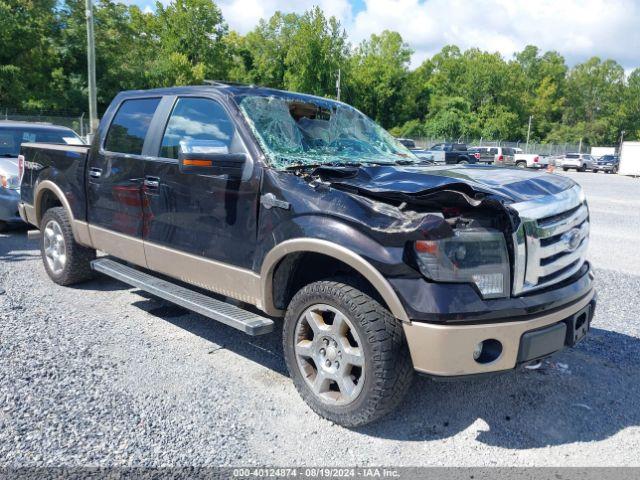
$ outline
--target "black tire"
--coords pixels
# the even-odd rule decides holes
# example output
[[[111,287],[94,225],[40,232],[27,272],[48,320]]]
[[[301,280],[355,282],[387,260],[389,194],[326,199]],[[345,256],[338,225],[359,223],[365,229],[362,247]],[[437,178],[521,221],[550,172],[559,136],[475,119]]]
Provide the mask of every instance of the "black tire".
[[[465,165],[469,164],[469,161],[465,159],[462,159],[457,162],[458,165]]]
[[[592,172],[597,174],[599,171],[597,168],[593,168],[595,169],[592,169]],[[606,171],[605,172],[606,174]]]
[[[358,427],[374,421],[390,412],[401,402],[408,390],[414,377],[414,372],[401,322],[392,316],[390,312],[377,301],[362,291],[346,283],[335,281],[319,281],[303,287],[293,298],[288,307],[284,321],[283,337],[284,357],[295,386],[300,395],[311,408],[320,416],[346,427]],[[329,403],[313,391],[299,365],[295,350],[296,338],[296,327],[304,312],[311,307],[320,304],[328,305],[338,310],[348,319],[361,342],[358,346],[363,353],[364,365],[361,371],[365,373],[363,383],[356,398],[344,405]]]
[[[563,166],[563,171],[567,172],[569,169],[564,167]]]
[[[576,169],[580,172],[586,172],[587,168],[586,169],[586,164],[582,164],[580,168],[578,169]]]
[[[516,167],[519,168],[525,168],[527,167],[527,163],[524,161],[520,161],[516,162]]]
[[[610,173],[615,174],[619,173],[618,172],[618,167],[613,167],[611,171],[610,172]]]
[[[7,222],[3,221],[0,221],[0,233],[4,233],[5,232],[8,230],[8,226]]]
[[[42,219],[40,227],[41,233],[40,243],[41,249],[41,254],[46,271],[51,280],[60,285],[70,285],[88,280],[93,277],[93,272],[89,263],[96,258],[96,251],[78,244],[75,240],[73,235],[71,223],[68,215],[66,211],[63,207],[55,207],[46,211]],[[66,257],[65,263],[60,272],[54,272],[46,256],[45,249],[45,229],[51,222],[55,222],[59,225],[64,241],[64,249]]]

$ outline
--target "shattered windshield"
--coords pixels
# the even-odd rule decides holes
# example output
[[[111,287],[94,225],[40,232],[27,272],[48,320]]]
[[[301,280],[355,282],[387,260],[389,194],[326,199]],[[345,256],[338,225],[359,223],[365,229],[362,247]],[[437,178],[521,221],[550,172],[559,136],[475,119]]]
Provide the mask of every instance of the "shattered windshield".
[[[367,117],[352,107],[336,102],[308,97],[282,94],[265,96],[255,95],[243,95],[238,98],[239,107],[275,169],[299,166],[331,164],[399,164],[420,162],[418,158],[383,129]]]

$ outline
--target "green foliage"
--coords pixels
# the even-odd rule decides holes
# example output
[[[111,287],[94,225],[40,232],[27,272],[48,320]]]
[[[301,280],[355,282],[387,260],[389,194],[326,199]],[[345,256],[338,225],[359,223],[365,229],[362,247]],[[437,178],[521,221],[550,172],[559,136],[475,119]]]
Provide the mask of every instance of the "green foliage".
[[[640,68],[626,78],[623,68],[614,61],[592,58],[570,69],[558,52],[543,52],[530,44],[507,61],[497,53],[448,46],[410,71],[411,50],[398,32],[383,31],[353,47],[340,23],[316,7],[302,14],[277,12],[244,36],[230,30],[214,0],[172,0],[169,4],[157,2],[155,12],[142,12],[138,7],[112,0],[96,0],[94,10],[99,111],[103,111],[118,91],[176,85],[200,84],[206,79],[230,80],[335,97],[337,74],[341,71],[342,99],[352,104],[401,137],[436,136],[455,140],[467,136],[506,140],[525,140],[530,115],[533,141],[603,144],[616,144],[623,129],[627,139],[640,139]],[[85,0],[0,0],[0,107],[85,112],[87,90]]]
[[[385,127],[389,127],[397,123],[402,117],[402,113],[405,104],[403,96],[405,83],[408,76],[408,69],[412,51],[402,39],[399,33],[384,30],[380,35],[371,35],[370,39],[362,42],[356,49],[352,57],[347,84],[349,86],[347,100],[366,113]]]

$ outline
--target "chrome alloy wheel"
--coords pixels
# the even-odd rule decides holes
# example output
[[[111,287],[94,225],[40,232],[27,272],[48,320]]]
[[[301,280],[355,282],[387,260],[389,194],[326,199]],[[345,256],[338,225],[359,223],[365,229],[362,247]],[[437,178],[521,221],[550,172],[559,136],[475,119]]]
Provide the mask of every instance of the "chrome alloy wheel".
[[[318,398],[325,403],[344,405],[351,403],[358,397],[364,385],[365,361],[362,344],[350,320],[336,308],[325,304],[316,304],[305,310],[297,321],[294,336],[296,361],[305,381]]]
[[[43,236],[45,257],[48,265],[53,274],[58,275],[63,271],[67,261],[65,240],[60,225],[54,220],[50,220],[45,227]]]

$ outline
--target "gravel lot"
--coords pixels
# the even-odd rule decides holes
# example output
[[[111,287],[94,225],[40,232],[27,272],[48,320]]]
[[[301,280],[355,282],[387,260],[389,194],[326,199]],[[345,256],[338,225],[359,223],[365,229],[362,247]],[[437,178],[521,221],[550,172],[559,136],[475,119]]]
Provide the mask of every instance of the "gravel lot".
[[[24,231],[0,235],[0,293],[0,466],[73,465],[178,465],[443,465],[447,466],[640,465],[640,193],[640,179],[601,174],[568,173],[585,187],[593,214],[590,257],[596,267],[599,302],[591,336],[579,346],[548,361],[539,370],[506,374],[488,379],[440,383],[417,377],[410,395],[395,414],[372,426],[351,431],[319,419],[299,398],[285,372],[278,332],[254,339],[104,277],[74,288],[57,287],[45,275],[35,243],[28,243]]]

